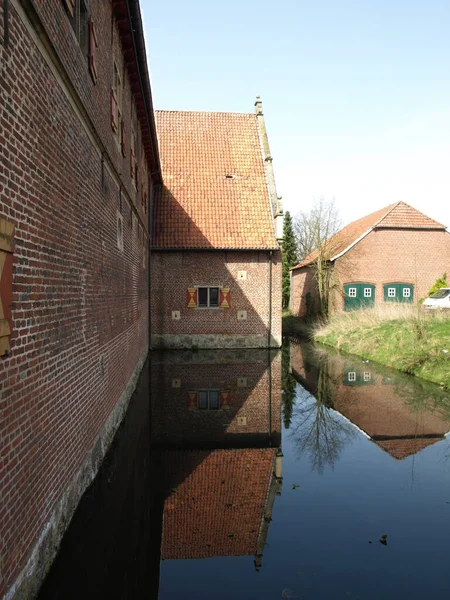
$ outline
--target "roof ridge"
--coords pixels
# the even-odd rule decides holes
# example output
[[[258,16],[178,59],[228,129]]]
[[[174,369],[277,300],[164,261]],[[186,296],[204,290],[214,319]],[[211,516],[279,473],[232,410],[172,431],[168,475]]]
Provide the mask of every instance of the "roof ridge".
[[[192,114],[196,114],[196,115],[200,114],[223,115],[252,116],[256,117],[256,113],[250,112],[243,112],[225,111],[203,110],[188,110],[166,109],[155,109],[154,112],[157,113],[169,113]]]

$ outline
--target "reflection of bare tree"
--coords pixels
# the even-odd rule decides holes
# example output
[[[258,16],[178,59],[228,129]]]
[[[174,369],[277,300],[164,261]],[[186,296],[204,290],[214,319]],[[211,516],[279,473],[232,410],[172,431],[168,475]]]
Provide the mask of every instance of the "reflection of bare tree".
[[[301,389],[292,413],[292,421],[290,429],[292,438],[295,442],[300,453],[309,453],[312,469],[322,474],[327,465],[333,468],[339,459],[342,451],[346,444],[354,440],[357,434],[353,426],[332,408],[333,402],[334,384],[328,373],[327,362],[322,362],[317,383],[317,392],[314,396],[305,389]]]

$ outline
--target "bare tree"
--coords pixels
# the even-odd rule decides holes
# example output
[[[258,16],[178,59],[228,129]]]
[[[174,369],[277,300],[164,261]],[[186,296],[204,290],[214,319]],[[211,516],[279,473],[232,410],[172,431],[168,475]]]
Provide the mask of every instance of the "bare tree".
[[[308,257],[312,258],[311,263],[317,283],[321,313],[326,313],[328,309],[328,301],[331,284],[331,272],[328,261],[333,255],[333,236],[340,230],[342,223],[335,201],[327,201],[323,196],[314,201],[313,207],[307,212],[299,212],[293,217],[294,231],[296,237],[298,258],[301,261]]]

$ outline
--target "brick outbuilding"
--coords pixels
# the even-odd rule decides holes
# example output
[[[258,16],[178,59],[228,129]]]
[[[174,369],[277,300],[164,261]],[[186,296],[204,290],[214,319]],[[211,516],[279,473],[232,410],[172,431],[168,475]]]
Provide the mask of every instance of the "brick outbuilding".
[[[428,291],[437,279],[450,270],[450,236],[445,226],[430,218],[403,202],[398,202],[347,225],[328,241],[325,248],[325,256],[330,275],[330,286],[329,313],[392,302],[413,303],[427,296]],[[291,270],[291,312],[298,316],[305,316],[318,310],[317,268],[318,252],[314,251],[300,263]]]
[[[281,253],[275,229],[281,239],[281,209],[276,195],[272,164],[263,117],[261,101],[256,101],[256,114],[167,111],[156,111],[156,121],[161,155],[164,184],[156,191],[153,213],[151,275],[152,298],[151,321],[153,347],[272,347],[281,345]]]

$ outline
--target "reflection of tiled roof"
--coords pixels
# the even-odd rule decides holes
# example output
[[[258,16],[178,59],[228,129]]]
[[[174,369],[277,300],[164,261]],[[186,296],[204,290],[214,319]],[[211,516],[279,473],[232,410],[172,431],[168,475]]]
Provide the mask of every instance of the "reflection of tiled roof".
[[[376,441],[377,445],[387,452],[396,459],[401,460],[407,457],[415,454],[421,451],[427,447],[441,440],[442,438],[414,438],[410,439],[398,439],[392,440]]]
[[[173,111],[156,111],[156,118],[164,185],[156,194],[153,221],[153,248],[218,248],[241,249],[273,249],[278,247],[275,238],[256,114],[246,114]]]
[[[236,450],[198,451],[168,451],[163,454],[168,481],[177,481],[181,474],[189,474],[166,499],[164,508],[161,559],[183,559],[219,556],[236,556],[256,554],[258,536],[262,521],[276,453],[276,449],[240,449]],[[191,464],[196,465],[192,471]]]
[[[445,230],[445,226],[435,221],[407,204],[403,202],[398,202],[350,223],[333,236],[326,244],[326,253],[328,260],[342,253],[364,235],[374,228],[429,229],[434,229]],[[318,255],[318,251],[314,251],[292,269],[300,268],[308,265],[314,262]]]

